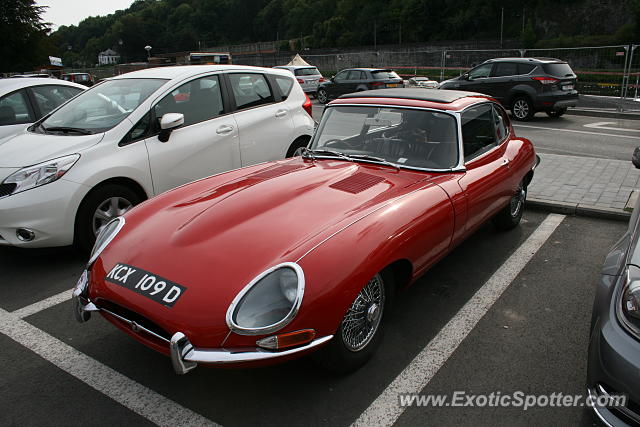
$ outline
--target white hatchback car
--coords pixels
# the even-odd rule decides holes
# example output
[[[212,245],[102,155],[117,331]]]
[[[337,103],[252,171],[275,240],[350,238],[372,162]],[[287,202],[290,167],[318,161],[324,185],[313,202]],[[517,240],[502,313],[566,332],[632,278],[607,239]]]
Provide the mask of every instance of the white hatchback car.
[[[0,144],[0,245],[31,247],[63,246],[74,243],[84,249],[90,248],[98,232],[111,220],[147,198],[194,180],[233,169],[290,156],[309,141],[314,128],[311,112],[311,102],[289,71],[230,65],[210,65],[154,68],[134,72],[108,79],[84,92],[34,124],[30,128]]]
[[[74,96],[87,88],[75,83],[49,78],[8,78],[0,80],[0,139],[17,133],[24,130],[31,124]]]
[[[321,74],[315,66],[293,66],[287,65],[285,66],[278,66],[272,67],[278,69],[285,69],[290,71],[295,76],[297,81],[306,93],[316,96],[319,83],[326,81],[326,80]]]

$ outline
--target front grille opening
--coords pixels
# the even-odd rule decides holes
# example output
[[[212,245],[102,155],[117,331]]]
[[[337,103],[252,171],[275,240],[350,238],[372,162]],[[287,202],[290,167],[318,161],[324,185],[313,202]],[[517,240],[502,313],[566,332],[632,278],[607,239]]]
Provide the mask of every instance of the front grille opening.
[[[13,183],[10,183],[6,184],[0,184],[0,197],[4,197],[9,195],[13,193],[13,192],[17,186],[17,184]]]
[[[128,320],[136,323],[141,326],[166,339],[167,340],[171,340],[171,334],[147,318],[139,314],[120,305],[104,299],[99,299],[95,302],[98,307],[112,312]]]

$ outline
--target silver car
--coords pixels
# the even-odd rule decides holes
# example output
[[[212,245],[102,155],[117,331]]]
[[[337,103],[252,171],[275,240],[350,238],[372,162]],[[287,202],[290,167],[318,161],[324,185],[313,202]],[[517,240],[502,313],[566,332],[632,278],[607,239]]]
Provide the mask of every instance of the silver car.
[[[276,66],[272,68],[285,69],[293,73],[296,79],[303,89],[305,93],[316,96],[319,83],[326,81],[326,80],[321,74],[316,67],[312,66]]]

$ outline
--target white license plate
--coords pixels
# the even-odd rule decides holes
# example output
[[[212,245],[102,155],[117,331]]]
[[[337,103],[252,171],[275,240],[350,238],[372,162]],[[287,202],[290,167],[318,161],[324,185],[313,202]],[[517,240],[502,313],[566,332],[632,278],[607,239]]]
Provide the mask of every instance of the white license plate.
[[[562,87],[562,91],[563,90],[567,91],[572,90],[574,89],[574,85],[563,85]]]

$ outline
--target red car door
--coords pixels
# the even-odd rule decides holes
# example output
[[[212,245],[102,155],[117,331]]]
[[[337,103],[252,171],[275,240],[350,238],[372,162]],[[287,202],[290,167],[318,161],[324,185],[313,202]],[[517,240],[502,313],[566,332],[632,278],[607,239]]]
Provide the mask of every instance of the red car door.
[[[512,195],[512,176],[504,142],[509,138],[503,134],[499,139],[496,130],[496,117],[491,102],[471,107],[462,113],[462,132],[466,171],[459,181],[462,190],[466,193],[468,210],[466,232],[470,233],[495,214],[508,203]]]

